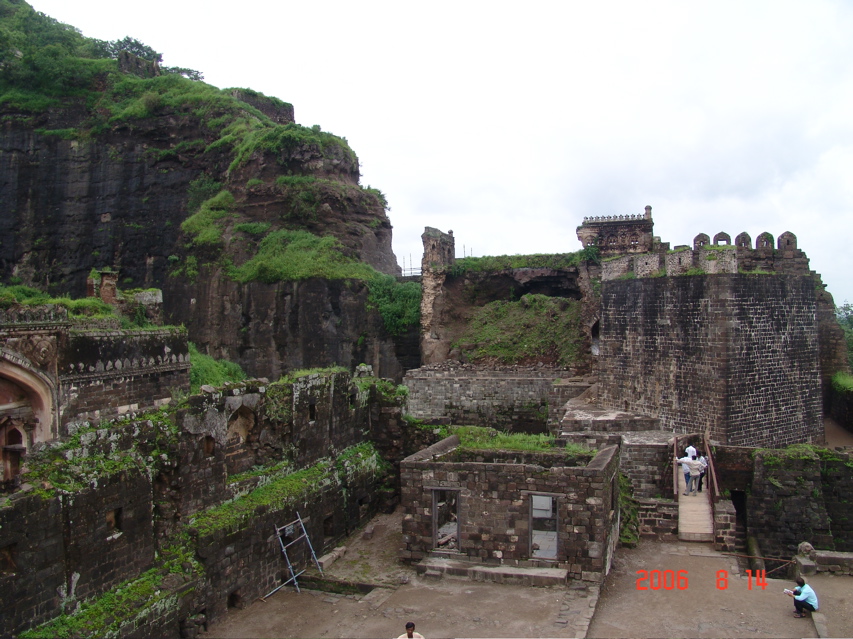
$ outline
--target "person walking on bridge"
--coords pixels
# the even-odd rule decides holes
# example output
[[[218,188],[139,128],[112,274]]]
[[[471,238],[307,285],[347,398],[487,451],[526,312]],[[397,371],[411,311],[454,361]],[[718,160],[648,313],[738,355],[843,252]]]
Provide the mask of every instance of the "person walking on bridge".
[[[691,457],[686,457],[679,459],[675,458],[675,462],[681,464],[686,471],[685,476],[687,480],[686,485],[686,490],[683,494],[686,496],[692,493],[695,497],[699,479],[702,471],[702,463],[697,458],[695,454]],[[689,472],[689,478],[687,478],[687,472]]]

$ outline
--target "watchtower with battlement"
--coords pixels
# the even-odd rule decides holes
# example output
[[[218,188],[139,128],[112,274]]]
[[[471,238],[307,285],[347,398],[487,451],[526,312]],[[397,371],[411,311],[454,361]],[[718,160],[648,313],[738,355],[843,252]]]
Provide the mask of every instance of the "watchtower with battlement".
[[[653,233],[652,206],[646,206],[644,214],[583,217],[583,223],[577,229],[577,236],[584,247],[593,246],[599,246],[601,256],[608,256],[632,253],[645,253],[653,250],[655,243]]]

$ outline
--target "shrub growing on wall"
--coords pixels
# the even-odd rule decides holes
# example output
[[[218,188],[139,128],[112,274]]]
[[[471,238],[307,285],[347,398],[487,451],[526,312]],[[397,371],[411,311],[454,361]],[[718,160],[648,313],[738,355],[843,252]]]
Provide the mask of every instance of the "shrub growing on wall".
[[[467,326],[462,336],[454,345],[464,351],[470,360],[495,359],[506,364],[543,360],[553,362],[563,366],[569,366],[579,361],[584,337],[580,320],[580,301],[535,294],[523,295],[519,301],[494,301],[480,308]]]

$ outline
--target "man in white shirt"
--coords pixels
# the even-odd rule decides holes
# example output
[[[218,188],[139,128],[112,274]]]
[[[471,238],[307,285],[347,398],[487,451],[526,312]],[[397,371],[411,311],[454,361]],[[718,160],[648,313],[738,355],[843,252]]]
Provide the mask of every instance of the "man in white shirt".
[[[686,478],[686,490],[684,495],[694,494],[695,495],[698,484],[698,480],[702,470],[702,465],[694,455],[692,458],[686,456],[680,459],[675,458],[675,462],[681,464],[683,468],[687,469]],[[687,473],[689,473],[689,478],[687,477]]]

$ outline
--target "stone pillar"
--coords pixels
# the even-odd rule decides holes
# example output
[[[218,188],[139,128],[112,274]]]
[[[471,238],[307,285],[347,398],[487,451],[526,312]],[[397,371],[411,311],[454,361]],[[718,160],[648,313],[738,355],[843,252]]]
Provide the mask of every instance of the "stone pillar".
[[[434,319],[437,315],[436,310],[441,307],[443,300],[443,285],[447,275],[447,271],[455,262],[455,241],[451,230],[446,234],[435,228],[426,227],[422,237],[424,252],[422,263],[421,339],[421,364],[427,364],[445,361],[447,352],[440,352],[439,346],[442,344],[440,332],[441,328],[435,324]]]
[[[117,287],[118,273],[114,271],[100,271],[101,278],[100,295],[101,300],[108,304],[115,305],[117,302]]]

